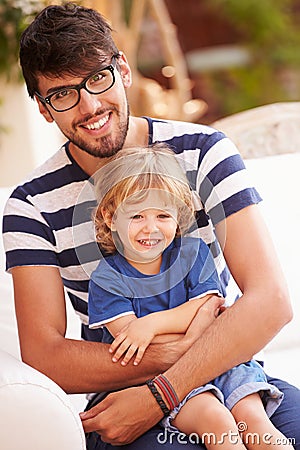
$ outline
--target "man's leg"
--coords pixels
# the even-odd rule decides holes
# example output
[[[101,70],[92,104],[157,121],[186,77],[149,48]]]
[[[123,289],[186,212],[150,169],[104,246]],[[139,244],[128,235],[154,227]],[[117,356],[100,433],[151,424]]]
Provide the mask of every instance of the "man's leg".
[[[270,418],[275,427],[279,429],[286,437],[292,439],[291,444],[294,446],[295,450],[300,450],[300,390],[297,388],[282,380],[268,376],[268,382],[274,385],[284,393],[284,398],[280,406]]]
[[[196,438],[185,436],[181,434],[168,432],[160,426],[156,426],[143,435],[131,444],[123,446],[113,446],[103,443],[100,438],[96,433],[92,433],[87,441],[87,450],[181,450],[183,449],[188,450],[195,449],[195,447],[200,450],[205,450],[205,447],[198,443]]]

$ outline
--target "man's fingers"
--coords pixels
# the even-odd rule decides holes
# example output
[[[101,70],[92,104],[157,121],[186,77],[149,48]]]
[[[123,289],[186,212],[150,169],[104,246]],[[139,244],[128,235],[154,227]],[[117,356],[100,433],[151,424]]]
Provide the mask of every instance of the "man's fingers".
[[[100,402],[90,409],[79,413],[81,420],[84,421],[89,420],[94,418],[99,414],[105,409],[104,404],[103,402]]]

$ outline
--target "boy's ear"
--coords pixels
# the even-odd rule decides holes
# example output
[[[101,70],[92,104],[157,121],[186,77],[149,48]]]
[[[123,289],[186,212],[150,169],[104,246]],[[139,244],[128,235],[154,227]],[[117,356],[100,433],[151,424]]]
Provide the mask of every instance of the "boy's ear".
[[[101,209],[101,213],[105,223],[111,231],[115,231],[114,222],[112,217],[108,210],[106,208],[102,207]]]

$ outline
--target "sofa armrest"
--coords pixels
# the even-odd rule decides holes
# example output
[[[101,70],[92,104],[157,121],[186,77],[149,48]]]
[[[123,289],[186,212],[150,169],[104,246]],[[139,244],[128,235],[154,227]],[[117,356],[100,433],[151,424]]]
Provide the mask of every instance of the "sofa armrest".
[[[46,450],[86,450],[84,431],[79,416],[66,393],[56,384],[44,375],[6,352],[0,349],[0,415],[1,419],[0,436],[0,448],[7,450],[38,450],[42,448]]]

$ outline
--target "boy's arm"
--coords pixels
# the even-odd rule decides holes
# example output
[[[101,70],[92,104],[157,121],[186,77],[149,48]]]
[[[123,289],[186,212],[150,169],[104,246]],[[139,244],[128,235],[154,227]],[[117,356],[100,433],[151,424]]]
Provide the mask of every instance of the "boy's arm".
[[[111,321],[105,324],[105,326],[114,338],[116,338],[116,337],[121,330],[127,326],[131,322],[138,318],[136,316],[133,312],[132,314],[126,315],[119,318]]]
[[[196,314],[201,307],[215,294],[208,294],[203,296],[190,300],[174,308],[168,310],[156,312],[151,314],[147,316],[154,322],[154,330],[156,336],[164,334],[180,333],[184,334],[187,330]],[[224,299],[220,298],[220,307],[224,303]],[[146,317],[142,319],[146,319]]]
[[[126,365],[135,354],[134,365],[137,365],[141,360],[147,347],[151,342],[155,342],[155,336],[177,333],[184,334],[188,328],[199,308],[205,304],[213,295],[209,294],[202,297],[191,300],[171,309],[152,313],[137,319],[130,319],[129,316],[122,318],[108,324],[107,327],[111,333],[116,337],[111,345],[109,351],[114,354],[112,361],[116,362],[125,354],[121,364]],[[199,327],[199,336],[201,333],[201,328],[207,328],[206,320],[203,321],[203,327]],[[126,323],[122,330],[120,328],[121,322]],[[218,309],[224,303],[220,297],[220,303]],[[115,333],[117,330],[117,336]]]

